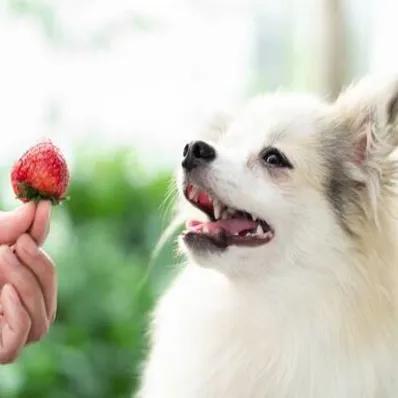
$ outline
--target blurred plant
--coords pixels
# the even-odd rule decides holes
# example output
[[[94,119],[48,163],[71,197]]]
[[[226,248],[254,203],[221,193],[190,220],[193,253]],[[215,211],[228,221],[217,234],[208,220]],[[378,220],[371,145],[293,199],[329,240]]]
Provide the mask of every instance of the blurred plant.
[[[169,174],[165,173],[155,176],[147,176],[136,162],[133,154],[125,149],[97,154],[80,151],[69,194],[71,199],[55,210],[54,223],[48,250],[56,260],[59,274],[59,306],[57,319],[47,339],[39,344],[28,348],[16,364],[0,367],[0,397],[5,398],[105,398],[130,397],[131,392],[136,386],[138,373],[145,349],[145,332],[149,313],[159,289],[171,275],[167,264],[173,264],[172,249],[170,244],[163,250],[157,262],[162,268],[155,267],[148,275],[148,263],[151,253],[163,227],[163,215],[159,209],[170,180]]]
[[[162,22],[157,17],[136,11],[136,7],[119,8],[113,7],[114,12],[110,13],[105,19],[101,19],[92,27],[87,30],[85,24],[79,24],[79,20],[72,30],[67,21],[65,21],[63,15],[65,3],[48,0],[5,0],[6,7],[11,13],[17,17],[27,18],[35,22],[42,31],[47,40],[58,48],[65,48],[79,50],[83,49],[90,50],[101,48],[107,48],[115,38],[131,33],[142,33],[151,32],[162,26]],[[93,2],[84,4],[87,13],[87,8],[92,7],[92,12],[96,11],[99,5]]]
[[[17,15],[25,16],[29,16],[35,19],[39,22],[45,33],[47,37],[51,38],[52,40],[56,40],[60,35],[57,18],[56,15],[54,2],[47,0],[7,0],[6,3],[8,7],[11,11]]]

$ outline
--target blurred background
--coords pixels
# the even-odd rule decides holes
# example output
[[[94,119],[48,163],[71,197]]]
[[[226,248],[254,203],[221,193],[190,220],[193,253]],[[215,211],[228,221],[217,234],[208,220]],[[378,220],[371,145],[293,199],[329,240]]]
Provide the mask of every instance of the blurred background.
[[[51,137],[66,154],[72,170],[71,198],[54,211],[54,223],[46,249],[56,259],[60,282],[58,318],[46,340],[27,349],[16,364],[0,367],[0,398],[127,398],[135,388],[146,346],[145,329],[156,298],[166,286],[176,269],[175,245],[172,241],[163,248],[155,261],[150,260],[154,247],[169,219],[172,202],[170,183],[173,169],[178,162],[183,144],[210,120],[212,113],[236,108],[248,97],[272,89],[310,90],[332,100],[341,87],[369,72],[391,73],[398,71],[398,54],[396,50],[398,3],[393,0],[138,0],[0,0],[0,204],[4,210],[18,205],[11,191],[8,174],[13,161],[28,147],[43,137]]]

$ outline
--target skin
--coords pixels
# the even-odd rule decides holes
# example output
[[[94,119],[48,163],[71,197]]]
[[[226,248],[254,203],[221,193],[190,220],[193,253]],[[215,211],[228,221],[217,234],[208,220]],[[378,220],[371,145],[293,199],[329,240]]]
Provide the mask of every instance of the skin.
[[[55,320],[57,289],[57,280],[53,262],[41,248],[48,234],[51,214],[51,203],[47,201],[42,201],[37,204],[31,202],[23,205],[13,211],[0,213],[0,360],[2,364],[10,363],[16,360],[25,346],[30,343],[38,341],[46,335],[51,324]]]

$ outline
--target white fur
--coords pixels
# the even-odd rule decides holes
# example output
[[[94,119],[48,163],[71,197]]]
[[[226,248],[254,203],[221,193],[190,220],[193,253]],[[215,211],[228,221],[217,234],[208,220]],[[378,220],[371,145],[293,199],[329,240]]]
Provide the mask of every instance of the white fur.
[[[208,169],[196,177],[202,185],[210,188],[224,203],[253,213],[268,221],[275,229],[275,237],[269,244],[252,248],[230,247],[223,253],[199,253],[185,249],[188,261],[172,285],[159,302],[153,318],[151,351],[145,367],[139,398],[398,398],[398,383],[397,258],[395,246],[396,221],[391,218],[393,196],[378,192],[380,232],[366,216],[347,220],[358,230],[364,231],[360,236],[350,237],[339,222],[322,187],[328,171],[323,164],[320,152],[316,150],[320,134],[335,134],[331,125],[343,118],[355,117],[355,107],[350,111],[345,99],[343,112],[339,104],[324,104],[307,97],[277,95],[255,99],[214,143],[218,156]],[[289,155],[296,168],[289,175],[269,176],[255,155],[265,145],[275,145]]]

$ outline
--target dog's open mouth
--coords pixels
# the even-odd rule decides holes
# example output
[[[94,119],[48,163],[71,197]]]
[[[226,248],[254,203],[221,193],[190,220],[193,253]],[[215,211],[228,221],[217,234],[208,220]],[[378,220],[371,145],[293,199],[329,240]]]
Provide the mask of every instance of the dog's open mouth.
[[[188,201],[207,215],[210,221],[201,221],[191,220],[186,223],[186,230],[184,233],[184,239],[191,243],[201,241],[205,241],[214,245],[219,248],[225,248],[232,245],[243,246],[256,246],[268,243],[274,237],[274,231],[268,223],[243,210],[237,210],[226,205],[219,200],[200,188],[192,184],[188,184],[184,191],[185,196]]]

